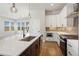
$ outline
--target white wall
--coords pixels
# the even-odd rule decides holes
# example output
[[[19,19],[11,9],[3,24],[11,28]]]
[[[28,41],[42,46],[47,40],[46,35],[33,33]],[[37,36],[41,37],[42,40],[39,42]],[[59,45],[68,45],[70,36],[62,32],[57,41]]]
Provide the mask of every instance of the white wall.
[[[45,10],[43,9],[43,10],[33,10],[31,12],[32,19],[29,20],[34,23],[34,26],[32,25],[33,26],[33,28],[39,27],[39,29],[38,32],[40,32],[41,33],[44,34],[44,37],[45,37]],[[37,31],[37,29],[35,31]],[[36,24],[36,26],[35,25]],[[32,24],[32,23],[31,23]],[[40,25],[39,24],[40,24]],[[33,32],[34,32],[34,31]]]
[[[10,9],[12,6],[12,4],[10,3],[3,3],[1,4],[0,2],[0,16],[5,16],[10,18],[19,19],[23,17],[27,17],[28,15],[28,10],[26,6],[26,5],[21,6],[20,4],[16,4],[17,12],[18,13],[12,13],[10,10]]]
[[[26,8],[26,6],[19,6],[16,4],[16,7],[17,7],[18,11],[17,13],[14,14],[14,13],[12,13],[10,11],[11,4],[6,4],[4,5],[4,4],[2,4],[3,5],[3,7],[0,6],[0,16],[6,16],[6,17],[0,17],[0,25],[1,27],[0,27],[0,35],[2,35],[3,34],[3,37],[6,32],[4,32],[4,21],[8,19],[6,19],[7,16],[8,18],[12,18],[10,20],[12,19],[12,21],[15,21],[13,19],[15,19],[18,21],[21,19],[21,21],[27,20],[26,21],[28,20],[28,21],[30,21],[31,23],[30,23],[31,28],[30,28],[30,33],[32,32],[32,33],[35,33],[37,31],[37,29],[34,29],[34,28],[40,27],[38,28],[38,30],[40,30],[40,33],[44,34],[45,33],[45,10],[43,9],[43,10],[38,10],[38,9],[30,10],[31,16],[32,18],[29,20],[28,19],[24,19],[24,20],[22,19],[22,17],[27,17],[28,16],[28,11],[30,9]],[[7,32],[8,34],[15,33],[15,31],[14,32]],[[36,27],[35,25],[37,25]],[[33,31],[33,29],[35,30]],[[1,9],[1,8],[3,8]],[[37,21],[38,20],[38,21]],[[32,21],[33,21],[33,22]],[[33,31],[33,32],[32,31]]]

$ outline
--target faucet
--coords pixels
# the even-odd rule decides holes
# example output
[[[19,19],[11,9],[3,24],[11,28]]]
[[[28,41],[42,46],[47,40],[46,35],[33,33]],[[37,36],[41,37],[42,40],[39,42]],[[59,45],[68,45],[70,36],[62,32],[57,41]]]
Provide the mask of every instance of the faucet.
[[[23,39],[25,36],[25,28],[24,27],[22,28],[23,32]]]

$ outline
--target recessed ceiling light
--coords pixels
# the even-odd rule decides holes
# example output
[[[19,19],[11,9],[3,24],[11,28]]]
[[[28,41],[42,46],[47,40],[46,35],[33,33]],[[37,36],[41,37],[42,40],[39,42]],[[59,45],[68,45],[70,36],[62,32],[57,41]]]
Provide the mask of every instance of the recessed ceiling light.
[[[50,6],[53,6],[55,4],[50,4]]]

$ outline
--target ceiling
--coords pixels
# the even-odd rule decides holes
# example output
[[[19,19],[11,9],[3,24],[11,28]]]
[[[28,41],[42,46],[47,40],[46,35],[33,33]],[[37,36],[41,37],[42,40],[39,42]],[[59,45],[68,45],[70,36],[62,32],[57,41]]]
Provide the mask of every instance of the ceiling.
[[[37,10],[41,9],[45,9],[46,11],[50,11],[59,10],[63,8],[65,4],[66,3],[53,3],[55,5],[51,6],[50,5],[51,3],[30,3],[30,9],[37,9]],[[22,7],[20,8],[24,7],[29,8],[29,4],[27,3],[16,3],[17,8],[18,7]],[[12,4],[10,3],[0,3],[0,8],[2,5],[2,7],[6,6],[4,7],[8,6],[12,6]]]
[[[30,10],[39,10],[37,11],[41,10],[45,10],[46,14],[52,14],[50,13],[54,14],[58,14],[62,9],[65,5],[65,3],[54,3],[54,5],[52,6],[49,5],[52,3],[30,3]],[[29,8],[29,4],[27,3],[16,3],[16,7],[18,10],[18,11],[17,15],[15,16],[19,15],[17,16],[22,16],[23,14],[25,17],[28,12]],[[12,3],[0,3],[0,15],[9,15],[7,14],[11,15],[10,8],[12,5]],[[20,15],[20,14],[21,14],[22,15]]]
[[[46,7],[46,11],[45,9],[46,13],[46,15],[48,15],[51,14],[49,15],[54,14],[59,14],[63,8],[66,4],[67,3],[54,3],[54,5],[52,6]],[[50,4],[49,3],[49,5],[50,5]]]
[[[53,6],[49,5],[52,3],[34,3],[30,4],[31,7],[29,8],[34,9],[39,9],[37,10],[44,9],[46,12],[46,14],[56,14],[60,13],[60,12],[62,9],[66,4],[67,3],[53,3],[52,2]]]

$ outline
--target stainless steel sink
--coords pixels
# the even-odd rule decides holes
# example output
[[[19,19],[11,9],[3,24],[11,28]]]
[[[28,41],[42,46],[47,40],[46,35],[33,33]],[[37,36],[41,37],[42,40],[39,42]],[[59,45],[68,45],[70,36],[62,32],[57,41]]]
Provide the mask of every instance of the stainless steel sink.
[[[36,37],[34,36],[31,36],[27,37],[23,39],[20,40],[22,41],[30,41]]]

